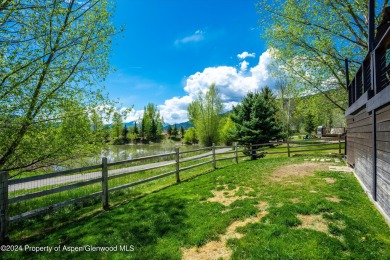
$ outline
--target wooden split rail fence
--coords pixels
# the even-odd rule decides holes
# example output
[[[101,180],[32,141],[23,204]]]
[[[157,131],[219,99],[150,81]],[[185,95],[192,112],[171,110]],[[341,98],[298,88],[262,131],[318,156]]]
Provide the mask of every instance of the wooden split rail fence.
[[[51,173],[17,179],[9,179],[9,174],[6,172],[0,172],[0,239],[5,242],[8,238],[8,228],[10,223],[28,218],[63,207],[83,201],[87,199],[101,196],[102,206],[105,210],[109,208],[109,194],[115,191],[139,185],[172,175],[176,176],[176,182],[181,182],[180,173],[187,170],[207,164],[211,164],[214,170],[217,168],[217,162],[224,160],[234,160],[235,164],[239,162],[239,158],[250,156],[251,159],[255,159],[257,151],[263,153],[265,148],[271,146],[277,146],[285,143],[269,143],[265,144],[258,144],[246,146],[215,146],[180,152],[179,147],[172,153],[143,157],[122,161],[109,163],[107,158],[102,158],[102,164]],[[94,184],[101,183],[101,187],[100,191],[70,199],[32,210],[12,216],[9,213],[9,205],[42,197]],[[115,179],[133,174],[156,169],[175,165],[174,170],[117,186],[113,187],[109,187],[109,180]],[[142,167],[135,170],[127,170],[116,174],[114,169],[109,175],[109,167],[118,166],[156,159],[165,159],[167,158],[175,158],[163,163],[159,163],[147,164]],[[298,144],[287,142],[287,146],[285,151],[266,151],[265,154],[286,154],[290,157],[292,153],[320,150],[334,150],[335,143],[331,143],[334,147],[329,147],[314,149],[301,149],[290,151],[295,146],[302,147]],[[78,179],[70,179],[66,181],[52,182],[49,180],[57,180],[66,176],[72,176],[81,177]],[[191,162],[202,159],[204,161],[184,167],[181,167],[180,163]],[[188,157],[183,157],[189,153],[201,153],[206,152],[199,155]],[[82,172],[98,170],[98,172],[94,172],[81,175]],[[341,142],[339,137],[338,148],[341,155]],[[232,156],[217,158],[217,155],[228,155],[233,154]],[[312,144],[310,145],[325,146],[331,144]],[[38,187],[39,191],[30,191]],[[138,166],[133,166],[125,169],[130,169]],[[86,180],[84,176],[89,177]],[[23,193],[24,189],[27,193]],[[14,196],[9,196],[14,193]],[[245,155],[238,155],[242,153]]]

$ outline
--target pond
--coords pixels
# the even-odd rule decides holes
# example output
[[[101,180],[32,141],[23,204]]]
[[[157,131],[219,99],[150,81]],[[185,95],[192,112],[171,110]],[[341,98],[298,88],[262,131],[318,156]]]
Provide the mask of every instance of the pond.
[[[192,146],[183,145],[167,144],[138,144],[136,145],[113,145],[109,146],[108,150],[103,152],[99,159],[99,163],[102,157],[107,157],[109,162],[114,162],[133,159],[136,158],[155,155],[171,153],[174,152],[176,147],[180,148],[180,151],[187,151],[196,149],[198,147]]]
[[[109,163],[114,162],[128,160],[141,157],[170,153],[174,152],[176,147],[180,148],[180,151],[185,151],[194,150],[198,148],[198,146],[187,145],[183,145],[172,143],[158,143],[154,144],[139,144],[117,145],[111,145],[100,153],[93,157],[80,158],[76,160],[72,160],[70,164],[68,163],[64,165],[54,167],[54,170],[62,170],[87,166],[101,164],[102,160],[102,157],[107,157]]]

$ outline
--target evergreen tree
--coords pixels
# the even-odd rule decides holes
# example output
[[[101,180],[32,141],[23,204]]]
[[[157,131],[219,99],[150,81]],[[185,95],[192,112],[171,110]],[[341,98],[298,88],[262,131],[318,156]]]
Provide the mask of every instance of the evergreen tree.
[[[172,126],[170,125],[168,125],[167,132],[169,136],[169,138],[172,134]]]
[[[163,129],[163,120],[160,115],[160,113],[157,109],[157,106],[152,103],[150,103],[144,108],[144,112],[142,120],[142,125],[144,132],[144,136],[146,139],[155,141],[157,140],[159,136],[161,136]]]
[[[183,126],[181,124],[180,129],[181,138],[183,138],[185,134],[185,130]]]
[[[137,127],[137,122],[134,122],[134,134],[138,135],[139,134],[138,125]]]
[[[122,131],[122,138],[125,143],[129,142],[128,141],[128,136],[127,138],[129,131],[129,130],[126,125],[125,123]]]
[[[172,130],[172,136],[175,137],[178,135],[178,129],[176,124],[174,124],[174,126]]]
[[[264,143],[276,138],[279,138],[282,130],[275,117],[277,111],[276,106],[275,98],[271,91],[268,87],[264,87],[260,93],[256,92],[256,93],[249,92],[245,98],[243,99],[241,104],[233,108],[233,112],[231,116],[232,121],[237,125],[233,135],[235,140],[242,144],[257,143]]]
[[[144,115],[141,121],[140,133],[140,137],[144,140],[145,140],[146,134],[146,129],[145,124],[146,126],[146,119]]]

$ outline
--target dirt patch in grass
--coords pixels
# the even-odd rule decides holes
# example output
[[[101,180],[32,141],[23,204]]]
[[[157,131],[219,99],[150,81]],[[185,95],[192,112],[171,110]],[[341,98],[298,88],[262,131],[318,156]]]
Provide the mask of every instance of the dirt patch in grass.
[[[323,179],[327,182],[325,183],[332,184],[336,182],[336,179],[332,178],[325,178]]]
[[[328,169],[328,166],[324,164],[318,163],[304,162],[306,163],[299,164],[295,164],[283,166],[278,168],[272,173],[270,177],[272,181],[280,182],[281,181],[286,178],[293,177],[297,178],[301,178],[309,176],[313,176],[313,172],[315,171],[324,170],[324,171]]]
[[[241,200],[246,198],[250,198],[250,197],[246,195],[237,195],[241,189],[241,191],[243,190],[245,194],[246,194],[253,191],[253,189],[252,188],[244,187],[236,187],[235,189],[229,190],[228,189],[227,185],[225,185],[223,190],[212,190],[211,192],[213,193],[214,197],[208,198],[207,201],[211,202],[215,202],[225,205],[223,206],[228,206],[237,200]]]
[[[290,201],[295,204],[296,203],[298,203],[302,201],[298,198],[291,198]]]
[[[329,201],[337,203],[341,202],[341,199],[340,199],[336,197],[326,197],[325,199]]]
[[[344,239],[342,236],[331,234],[328,223],[329,224],[331,224],[339,229],[343,229],[346,227],[344,222],[339,220],[333,220],[325,219],[322,214],[314,215],[302,215],[298,214],[297,216],[299,220],[303,223],[302,224],[294,228],[303,229],[310,229],[325,233],[330,236],[339,239],[340,241],[344,241]],[[331,198],[334,199],[334,197]]]
[[[326,220],[322,217],[321,213],[320,215],[302,215],[298,214],[297,216],[300,221],[303,223],[295,228],[301,228],[310,229],[329,234],[328,226]]]
[[[268,203],[264,201],[260,201],[257,206],[257,208],[261,211],[266,211],[266,210],[268,207]]]
[[[204,260],[219,259],[230,259],[232,252],[230,248],[226,246],[227,240],[232,239],[240,239],[245,235],[236,231],[237,228],[242,227],[250,223],[254,223],[258,222],[269,212],[265,211],[269,203],[260,201],[257,207],[260,211],[256,217],[247,218],[244,220],[239,220],[235,221],[229,225],[225,234],[221,234],[218,241],[212,241],[198,248],[196,247],[188,249],[183,249],[183,254],[182,259],[187,260],[196,260],[200,259]]]

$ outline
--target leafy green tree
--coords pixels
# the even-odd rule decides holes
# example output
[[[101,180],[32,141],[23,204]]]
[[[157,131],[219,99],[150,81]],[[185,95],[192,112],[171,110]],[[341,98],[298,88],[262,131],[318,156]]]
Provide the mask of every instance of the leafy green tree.
[[[184,142],[188,144],[197,144],[199,141],[197,137],[196,131],[194,127],[190,127],[185,133],[183,139]]]
[[[144,133],[144,135],[148,140],[155,141],[161,136],[163,129],[163,121],[162,117],[161,117],[156,105],[152,103],[150,103],[144,108],[144,112],[142,120],[142,125]]]
[[[305,131],[309,134],[311,134],[316,128],[316,126],[314,122],[314,118],[313,114],[309,112],[306,117],[305,124]]]
[[[298,115],[301,117],[300,121],[304,123],[309,112],[313,117],[314,124],[318,126],[320,125],[324,125],[330,128],[333,126],[344,127],[346,124],[344,113],[333,105],[327,98],[320,94],[313,95],[309,95],[301,97],[297,100],[294,114],[293,119]]]
[[[90,119],[92,132],[96,137],[94,141],[97,142],[99,142],[106,143],[109,138],[109,134],[108,132],[108,137],[106,137],[107,134],[104,125],[102,116],[95,110],[92,110],[91,114],[89,115]]]
[[[220,136],[221,136],[221,141],[226,145],[231,145],[233,142],[235,137],[234,134],[236,127],[235,129],[235,124],[229,115],[227,118],[222,120],[222,124]]]
[[[291,134],[293,125],[299,121],[300,114],[296,113],[296,108],[298,97],[297,99],[297,94],[294,87],[291,83],[289,84],[287,80],[283,79],[279,79],[276,84],[276,88],[278,92],[277,105],[279,108],[277,112],[277,116],[278,120],[282,123],[283,133],[283,137],[289,138]]]
[[[105,143],[111,142],[110,141],[110,130],[111,130],[109,125],[104,125],[103,128],[103,139]]]
[[[122,136],[122,132],[123,122],[122,117],[119,112],[115,111],[113,115],[112,130],[112,137],[113,139],[117,139],[121,137]]]
[[[277,111],[275,103],[275,98],[269,88],[265,86],[260,93],[256,92],[256,93],[249,92],[239,105],[233,108],[231,116],[232,121],[236,124],[236,129],[234,133],[234,139],[239,141],[242,144],[247,144],[251,143],[255,144],[260,143],[264,143],[276,138],[280,137],[282,131],[281,126],[276,119],[276,113]]]
[[[135,122],[134,126],[130,126],[129,128],[129,132],[128,137],[132,143],[136,143],[135,142],[138,138],[138,133],[135,132],[138,132],[137,126]]]
[[[190,120],[194,124],[199,141],[205,146],[210,146],[214,143],[218,143],[220,139],[219,132],[219,127],[220,115],[222,111],[222,103],[218,92],[215,84],[212,84],[209,89],[205,95],[199,94],[196,100],[191,103],[188,107],[188,111]]]
[[[96,87],[96,79],[104,79],[109,71],[108,55],[110,48],[111,37],[116,31],[111,21],[112,7],[108,0],[64,1],[20,0],[22,1],[1,1],[0,26],[0,148],[0,170],[16,171],[31,170],[51,165],[100,149],[102,142],[91,140],[95,137],[88,115],[93,108],[109,102]]]
[[[336,107],[344,111],[347,106],[347,91],[345,80],[344,59],[347,58],[351,61],[350,68],[354,74],[367,52],[367,23],[368,5],[366,0],[349,1],[345,0],[338,1],[320,0],[316,1],[306,0],[297,1],[293,0],[259,0],[258,5],[258,10],[261,18],[260,23],[265,29],[265,36],[274,57],[295,84],[301,88],[301,92],[310,93],[320,93],[324,96]],[[388,5],[388,1],[378,1],[382,8],[377,8],[377,21],[380,15],[379,11]],[[328,90],[336,90],[335,95],[330,95]]]

